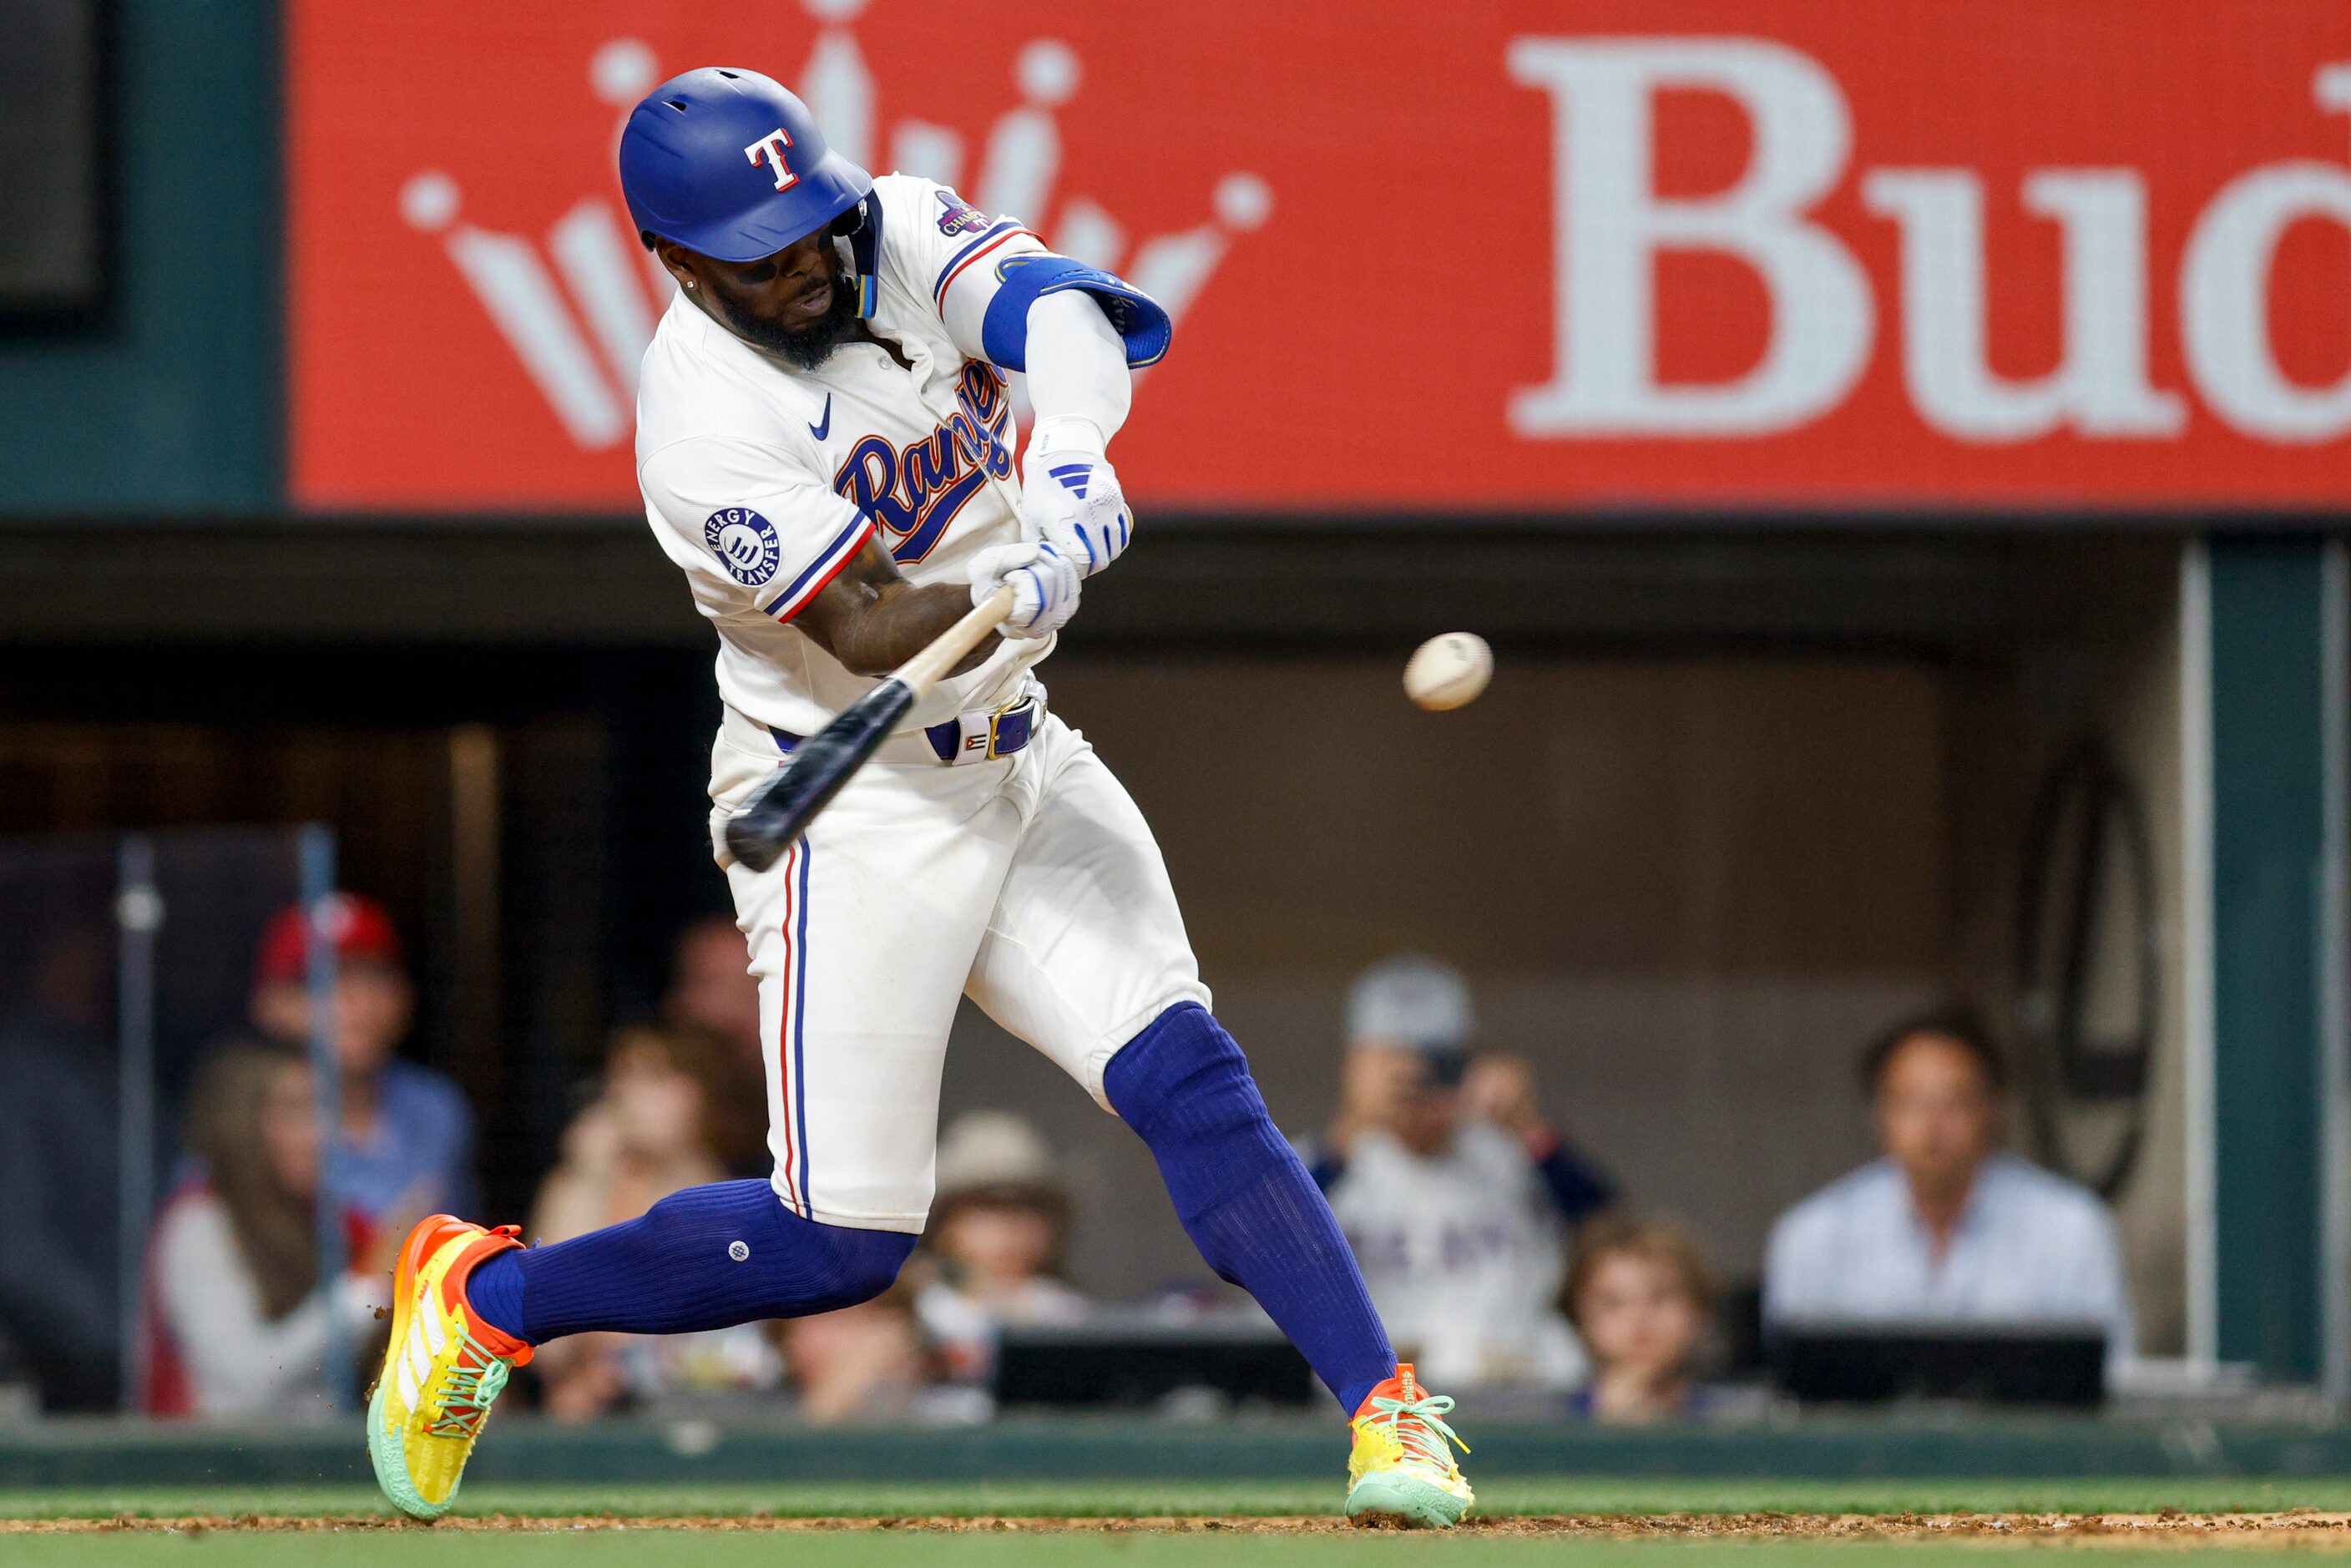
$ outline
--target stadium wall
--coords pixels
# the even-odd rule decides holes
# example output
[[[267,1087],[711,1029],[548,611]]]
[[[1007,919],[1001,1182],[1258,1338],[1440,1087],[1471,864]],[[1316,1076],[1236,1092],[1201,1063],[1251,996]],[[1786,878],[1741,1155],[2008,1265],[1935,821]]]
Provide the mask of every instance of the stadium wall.
[[[0,339],[0,516],[147,520],[166,516],[248,514],[274,509],[279,498],[278,82],[276,8],[260,3],[114,0],[109,53],[113,122],[105,140],[113,218],[111,296],[95,322]],[[83,561],[118,547],[82,542]]]

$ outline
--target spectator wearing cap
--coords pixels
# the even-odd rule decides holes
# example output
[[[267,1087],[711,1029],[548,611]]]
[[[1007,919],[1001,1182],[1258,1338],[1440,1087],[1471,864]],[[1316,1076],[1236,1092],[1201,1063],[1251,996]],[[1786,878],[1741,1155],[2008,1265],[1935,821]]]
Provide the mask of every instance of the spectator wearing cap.
[[[334,941],[337,964],[333,1038],[340,1080],[341,1115],[331,1140],[327,1168],[329,1188],[340,1202],[378,1222],[413,1219],[433,1211],[474,1212],[477,1207],[473,1115],[460,1090],[445,1075],[396,1055],[413,1018],[414,996],[398,935],[384,906],[362,895],[339,892],[324,902],[320,926]],[[305,1045],[312,1027],[305,909],[297,904],[280,911],[266,927],[261,943],[249,1012],[256,1028],[267,1039]]]
[[[1538,1113],[1532,1071],[1519,1058],[1470,1051],[1475,1022],[1468,987],[1456,969],[1428,958],[1404,955],[1367,969],[1351,988],[1341,1108],[1323,1146],[1309,1150],[1310,1165],[1353,1246],[1375,1305],[1403,1356],[1431,1384],[1571,1389],[1585,1372],[1584,1355],[1557,1307],[1567,1228],[1614,1198],[1607,1180],[1574,1154]]]
[[[1768,1243],[1762,1303],[1767,1330],[1814,1323],[1882,1323],[2093,1328],[2105,1334],[2110,1364],[2131,1354],[2135,1333],[2116,1228],[2106,1208],[2091,1190],[1997,1149],[2004,1113],[2004,1062],[1972,1013],[1954,1008],[1903,1023],[1871,1044],[1860,1065],[1884,1155],[1798,1204],[1777,1220]]]
[[[1070,1213],[1067,1189],[1042,1139],[1028,1122],[1009,1113],[975,1111],[955,1120],[939,1141],[935,1197],[926,1234],[938,1275],[916,1297],[917,1316],[953,1380],[983,1381],[992,1367],[995,1336],[1001,1327],[1066,1324],[1083,1320],[1091,1311],[1088,1301],[1059,1278]]]

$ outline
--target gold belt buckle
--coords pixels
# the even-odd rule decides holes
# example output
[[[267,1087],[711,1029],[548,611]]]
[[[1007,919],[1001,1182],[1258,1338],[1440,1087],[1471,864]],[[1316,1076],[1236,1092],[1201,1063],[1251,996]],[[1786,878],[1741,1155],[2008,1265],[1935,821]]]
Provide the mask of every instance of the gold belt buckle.
[[[1033,741],[1036,726],[1044,715],[1044,703],[1037,695],[1028,694],[1008,703],[989,716],[987,758],[995,759],[1016,753]],[[1018,723],[1012,733],[1007,734],[1007,726],[1017,719]]]

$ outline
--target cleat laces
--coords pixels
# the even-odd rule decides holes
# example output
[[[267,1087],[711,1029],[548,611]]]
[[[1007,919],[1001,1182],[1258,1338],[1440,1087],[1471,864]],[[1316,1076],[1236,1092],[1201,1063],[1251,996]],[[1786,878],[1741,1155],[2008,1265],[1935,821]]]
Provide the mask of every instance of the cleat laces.
[[[440,1414],[427,1425],[427,1433],[434,1437],[473,1437],[510,1378],[510,1364],[481,1344],[469,1331],[461,1331],[463,1353],[449,1371],[440,1401]]]
[[[1374,1414],[1367,1419],[1370,1425],[1384,1421],[1405,1457],[1448,1470],[1454,1468],[1447,1442],[1459,1447],[1465,1454],[1472,1450],[1442,1418],[1453,1411],[1457,1402],[1449,1396],[1425,1394],[1416,1398],[1407,1399],[1374,1396],[1371,1401]]]

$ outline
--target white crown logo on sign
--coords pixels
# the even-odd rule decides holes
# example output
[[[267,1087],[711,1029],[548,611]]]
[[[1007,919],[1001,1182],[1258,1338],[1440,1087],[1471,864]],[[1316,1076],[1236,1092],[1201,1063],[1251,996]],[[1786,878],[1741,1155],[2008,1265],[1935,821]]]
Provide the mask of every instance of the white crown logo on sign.
[[[578,447],[597,452],[628,439],[639,362],[675,287],[654,257],[640,246],[617,197],[591,193],[550,225],[542,248],[525,236],[493,232],[460,219],[461,190],[448,173],[428,169],[411,176],[399,193],[400,211],[410,226],[435,236]],[[1082,193],[1055,197],[1062,148],[1056,112],[1079,89],[1081,60],[1064,42],[1040,38],[1020,48],[1013,73],[1022,101],[998,119],[987,134],[970,195],[984,213],[1019,216],[1046,236],[1053,250],[1124,276],[1180,319],[1215,271],[1236,235],[1259,228],[1271,212],[1271,190],[1254,172],[1229,172],[1215,185],[1208,221],[1128,246],[1126,230],[1100,203]],[[834,148],[859,165],[876,168],[877,95],[873,75],[848,24],[869,0],[801,0],[821,26],[798,88]],[[891,128],[885,168],[956,185],[964,173],[967,148],[960,131],[908,117]],[[588,73],[596,96],[624,114],[660,78],[654,53],[640,40],[619,37],[599,47]]]

